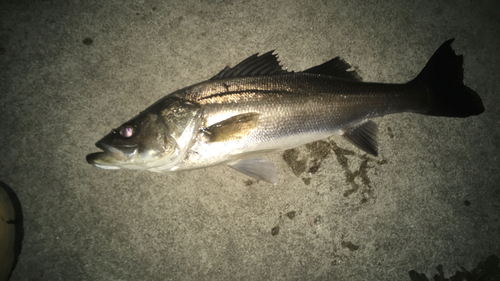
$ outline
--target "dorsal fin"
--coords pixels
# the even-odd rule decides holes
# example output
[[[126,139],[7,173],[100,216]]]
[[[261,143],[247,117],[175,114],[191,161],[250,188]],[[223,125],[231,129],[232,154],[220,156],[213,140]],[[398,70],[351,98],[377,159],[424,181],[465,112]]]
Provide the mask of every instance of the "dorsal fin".
[[[345,79],[351,81],[362,81],[362,78],[354,71],[347,71],[352,67],[347,63],[338,57],[334,58],[322,64],[308,69],[303,71],[304,73],[308,73],[325,75],[333,77]]]
[[[259,76],[289,73],[285,70],[283,70],[278,60],[277,55],[272,54],[274,50],[258,56],[258,53],[251,56],[241,62],[232,68],[228,67],[225,68],[216,75],[209,80],[212,80],[233,77]]]

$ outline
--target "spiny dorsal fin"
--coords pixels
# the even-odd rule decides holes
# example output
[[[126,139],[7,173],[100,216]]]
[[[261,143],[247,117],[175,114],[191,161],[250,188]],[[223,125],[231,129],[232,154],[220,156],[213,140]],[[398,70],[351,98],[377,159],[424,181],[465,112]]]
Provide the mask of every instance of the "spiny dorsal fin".
[[[225,68],[216,75],[209,80],[212,80],[233,77],[260,76],[269,75],[289,73],[285,70],[283,70],[278,60],[277,55],[273,54],[274,50],[258,56],[258,53],[251,56],[241,62],[232,68],[228,67]]]
[[[304,73],[308,73],[325,75],[333,77],[345,79],[351,81],[362,81],[362,78],[354,71],[347,71],[352,67],[347,63],[338,57],[334,58],[322,64],[308,69],[303,71]]]

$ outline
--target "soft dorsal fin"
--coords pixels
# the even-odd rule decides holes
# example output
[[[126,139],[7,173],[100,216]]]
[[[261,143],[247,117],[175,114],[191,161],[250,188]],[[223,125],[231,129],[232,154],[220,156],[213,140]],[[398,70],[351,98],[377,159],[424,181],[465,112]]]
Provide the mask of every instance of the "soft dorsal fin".
[[[232,68],[228,67],[225,68],[216,75],[209,80],[212,80],[233,77],[260,76],[269,75],[289,73],[285,70],[283,70],[278,60],[277,55],[273,54],[274,50],[258,56],[258,53],[251,56],[241,62]]]
[[[325,75],[333,77],[345,79],[351,81],[362,81],[362,78],[354,71],[347,71],[352,67],[347,63],[338,57],[334,58],[322,64],[308,69],[303,71],[304,73],[308,73]]]

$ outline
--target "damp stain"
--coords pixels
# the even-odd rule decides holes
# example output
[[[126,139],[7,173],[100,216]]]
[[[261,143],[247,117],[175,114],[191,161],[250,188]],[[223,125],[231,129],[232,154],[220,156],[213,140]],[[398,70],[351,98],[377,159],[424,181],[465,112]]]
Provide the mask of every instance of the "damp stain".
[[[82,42],[83,44],[89,46],[93,44],[93,40],[90,38],[88,37],[82,40]]]
[[[310,163],[310,168],[308,169],[308,173],[313,174],[317,173],[321,167],[321,166],[323,162],[332,152],[330,143],[325,141],[318,141],[316,142],[310,143],[305,145],[305,146],[309,153]]]
[[[321,215],[319,215],[315,217],[313,223],[315,224],[319,224],[323,222],[323,219]]]
[[[338,147],[333,141],[332,143],[332,147],[338,162],[341,166],[344,171],[346,179],[346,183],[350,184],[351,188],[344,192],[344,196],[347,197],[356,192],[360,189],[361,185],[356,182],[356,178],[360,178],[362,184],[370,189],[371,189],[370,180],[367,174],[368,170],[368,162],[371,160],[365,155],[361,156],[361,162],[357,170],[351,170],[349,166],[349,160],[347,156],[353,156],[356,154],[352,151],[348,150]]]
[[[294,149],[285,150],[282,155],[282,156],[284,160],[292,170],[293,172],[296,176],[300,176],[306,169],[307,159],[299,159],[300,154],[299,150],[294,148]]]
[[[387,127],[387,131],[388,135],[391,139],[394,138],[394,135],[392,130],[391,127]]]
[[[290,220],[294,219],[296,214],[296,211],[289,211],[291,212],[287,212],[286,215]]]
[[[183,16],[180,16],[174,19],[169,23],[169,27],[172,29],[178,29],[180,27],[181,23],[184,19]]]
[[[276,226],[272,228],[271,231],[271,235],[274,236],[278,235],[279,233],[280,227],[278,226]]]
[[[309,152],[309,155],[312,160],[312,165],[310,169],[309,168],[309,172],[313,174],[317,172],[319,169],[322,163],[331,153],[331,146],[329,142],[325,141],[319,141],[311,143],[305,145]]]
[[[373,192],[370,179],[368,176],[368,170],[373,167],[367,164],[371,162],[381,165],[387,164],[387,160],[384,159],[377,161],[367,155],[356,155],[355,152],[338,147],[338,146],[335,142],[331,141],[332,148],[339,164],[340,164],[344,172],[346,179],[345,181],[352,187],[344,192],[344,197],[348,197],[362,189],[361,193],[365,196],[363,198],[360,203],[364,203],[368,201],[368,198],[373,198]],[[357,156],[361,162],[358,169],[354,170],[349,167],[349,158],[346,156]],[[360,183],[356,180],[359,179]]]
[[[353,242],[347,241],[342,241],[341,244],[342,247],[345,248],[349,249],[351,251],[355,251],[359,249],[359,246],[352,243]]]
[[[298,212],[294,210],[290,211],[289,211],[283,214],[284,213],[280,212],[279,217],[278,223],[271,229],[271,235],[274,236],[278,235],[280,230],[280,226],[282,226],[288,223],[289,223],[287,219],[292,220],[298,215],[300,215],[300,209]],[[287,209],[288,209],[288,205],[284,208]]]
[[[333,152],[345,175],[346,181],[351,187],[344,192],[344,196],[348,197],[353,194],[360,191],[363,195],[362,203],[366,202],[373,197],[371,182],[367,172],[376,165],[382,165],[387,163],[387,160],[375,160],[366,154],[360,155],[353,151],[341,148],[333,141],[318,141],[304,145],[307,151],[307,155],[301,155],[301,153],[297,148],[284,151],[283,158],[296,176],[301,178],[307,186],[311,183],[311,179],[310,175],[316,174],[320,169],[325,159],[329,157]],[[351,168],[355,163],[359,163],[357,168]]]
[[[307,144],[305,146],[309,155],[301,156],[299,150],[295,148],[293,149],[285,150],[282,155],[284,160],[292,170],[293,173],[298,177],[302,175],[306,171],[310,174],[314,174],[318,172],[321,167],[322,163],[332,152],[331,147],[329,143],[325,141],[319,141]],[[311,183],[311,178],[306,176],[306,177],[301,178],[307,186]]]

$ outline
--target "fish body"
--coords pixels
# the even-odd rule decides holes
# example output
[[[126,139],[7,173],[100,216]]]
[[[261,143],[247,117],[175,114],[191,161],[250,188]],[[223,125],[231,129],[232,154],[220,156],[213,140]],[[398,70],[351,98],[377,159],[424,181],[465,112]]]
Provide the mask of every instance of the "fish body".
[[[421,95],[410,87],[399,85],[390,85],[370,83],[354,83],[316,74],[298,73],[293,75],[285,74],[271,76],[227,79],[202,83],[173,94],[199,104],[203,107],[203,127],[208,128],[209,134],[200,130],[193,145],[179,169],[184,169],[196,166],[208,166],[227,161],[256,156],[295,147],[337,134],[342,135],[345,129],[354,127],[369,118],[404,111],[418,111],[424,108],[428,97]],[[238,130],[225,130],[228,125],[222,124],[220,133],[216,131],[218,124],[235,116],[244,118],[251,115],[248,120],[234,120],[230,123]],[[239,130],[255,119],[255,125]]]
[[[227,67],[211,79],[176,91],[164,97],[132,119],[110,133],[95,144],[105,152],[89,154],[86,159],[91,164],[108,169],[141,169],[159,172],[192,169],[218,165],[227,165],[252,177],[274,183],[278,183],[278,176],[272,162],[262,155],[295,147],[335,135],[342,135],[359,148],[374,156],[378,154],[376,141],[377,127],[370,118],[396,113],[407,112],[446,117],[466,117],[483,113],[484,107],[478,94],[463,84],[462,57],[455,55],[450,45],[453,40],[449,40],[438,49],[418,76],[408,83],[400,84],[366,83],[353,71],[349,71],[350,66],[338,57],[318,66],[296,73],[282,70],[276,56],[269,52],[261,56],[253,55],[232,68]]]

